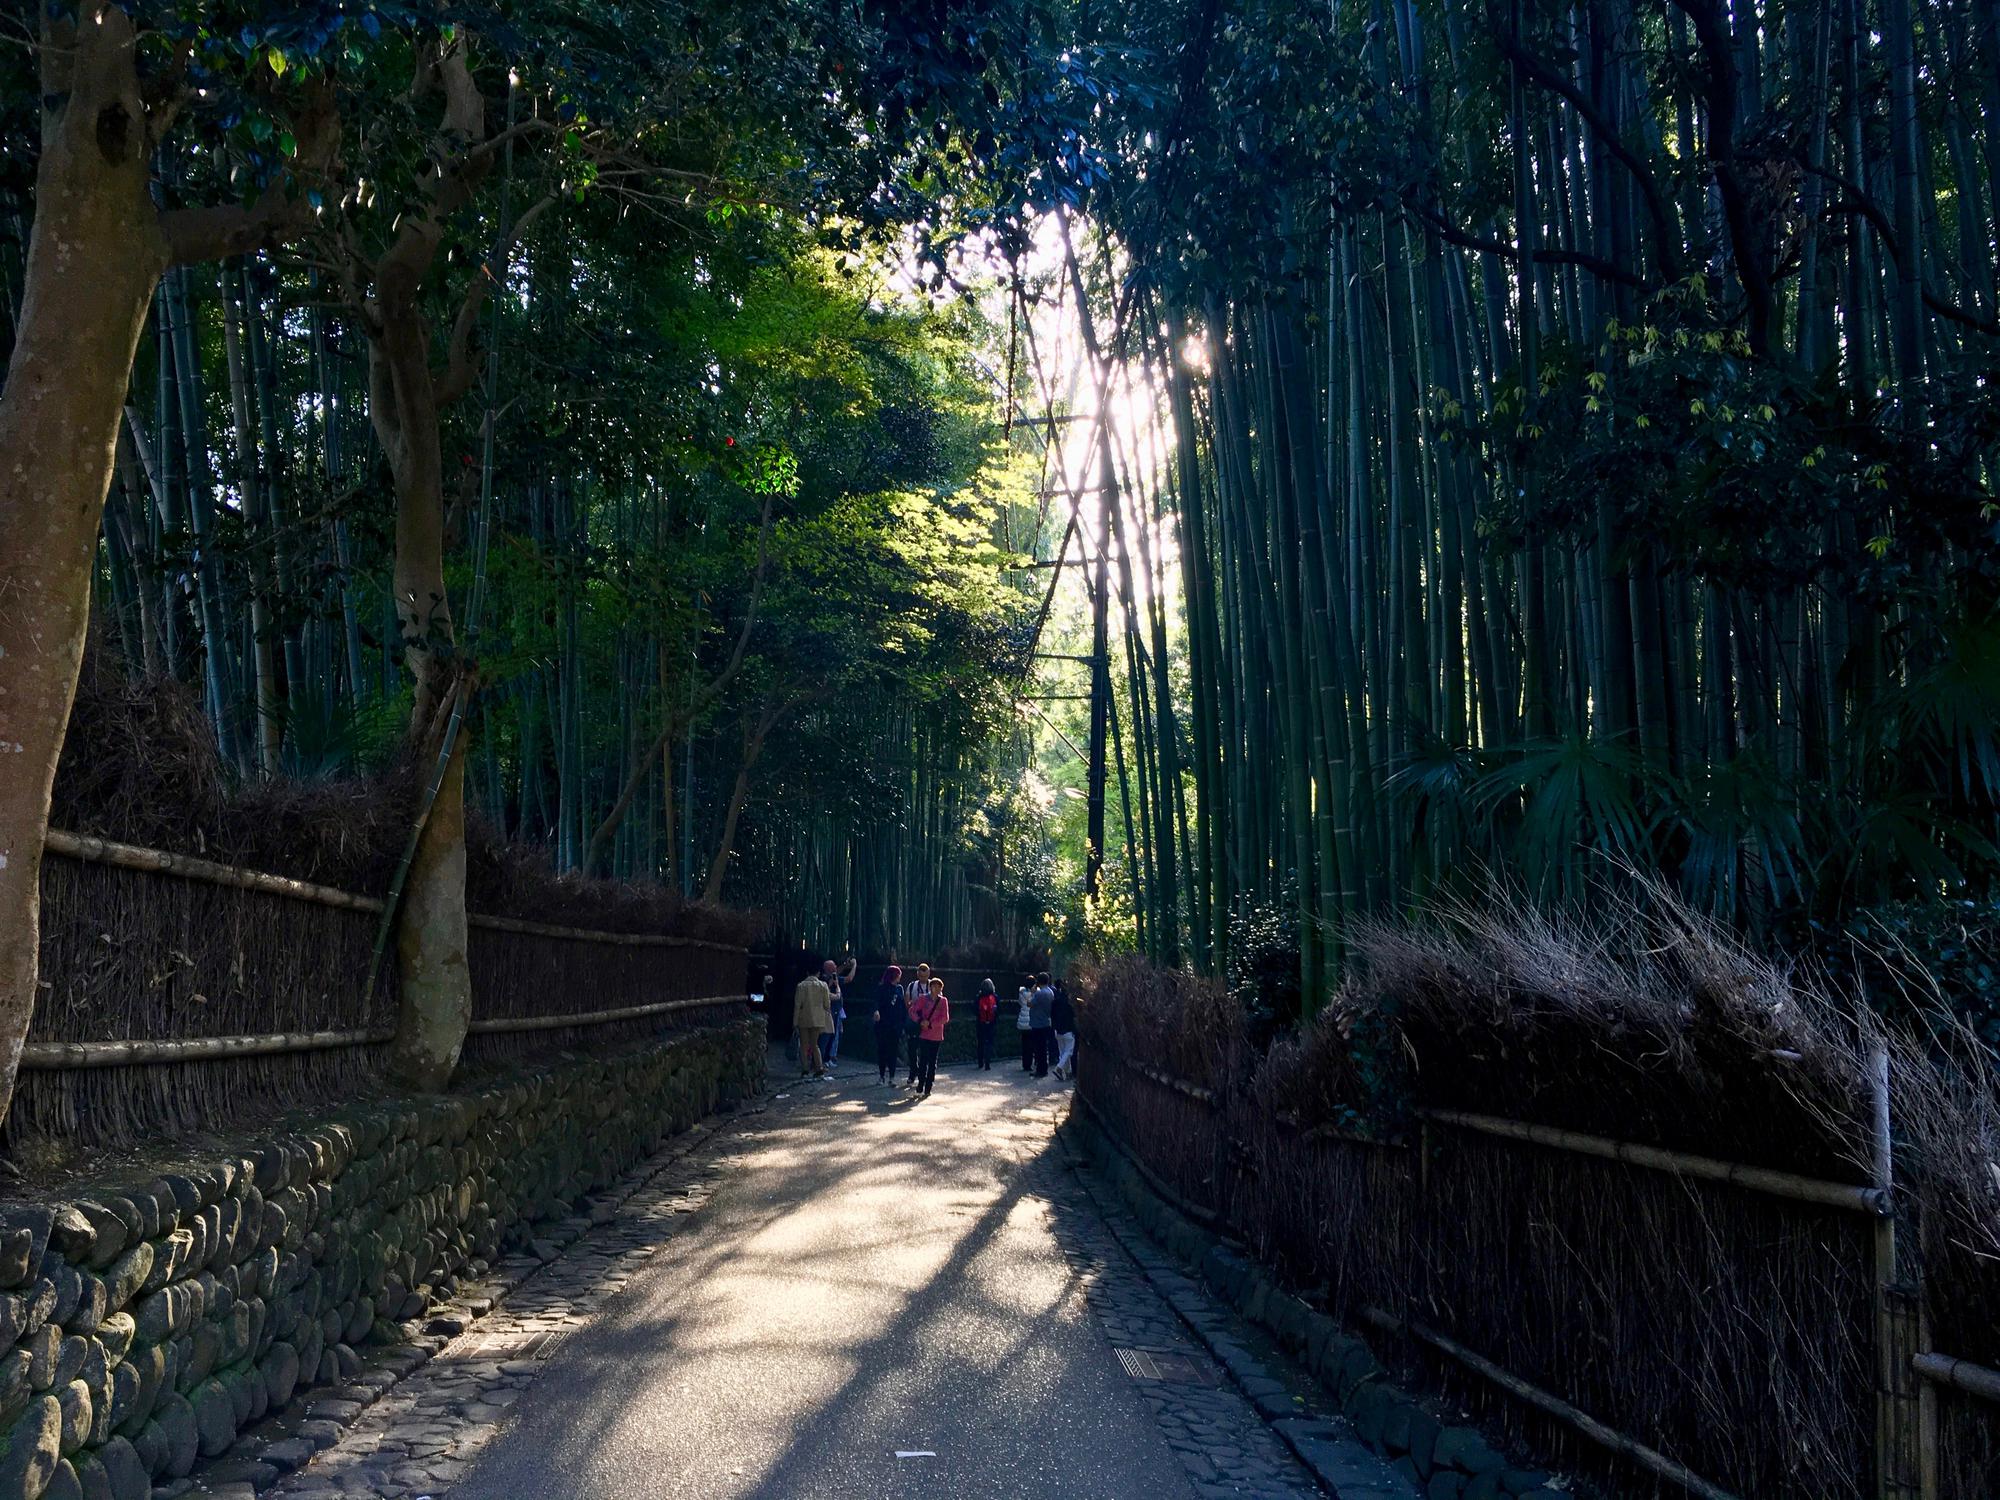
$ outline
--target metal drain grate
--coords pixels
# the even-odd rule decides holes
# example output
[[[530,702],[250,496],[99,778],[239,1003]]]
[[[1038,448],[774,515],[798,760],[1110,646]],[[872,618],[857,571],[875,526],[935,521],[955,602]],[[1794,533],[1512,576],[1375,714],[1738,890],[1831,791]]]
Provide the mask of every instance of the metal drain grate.
[[[1160,1372],[1150,1355],[1145,1351],[1128,1348],[1119,1348],[1116,1352],[1128,1375],[1135,1379],[1156,1380],[1161,1378]]]
[[[454,1345],[449,1353],[462,1357],[507,1360],[546,1360],[569,1338],[571,1329],[549,1331],[473,1333]]]
[[[1121,1347],[1115,1350],[1127,1374],[1134,1379],[1214,1387],[1218,1382],[1218,1375],[1213,1366],[1185,1355]]]

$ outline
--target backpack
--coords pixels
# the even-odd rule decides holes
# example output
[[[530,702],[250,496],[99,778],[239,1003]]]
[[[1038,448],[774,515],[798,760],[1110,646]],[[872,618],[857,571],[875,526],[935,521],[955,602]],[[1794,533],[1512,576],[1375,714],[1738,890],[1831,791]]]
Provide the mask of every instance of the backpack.
[[[977,1017],[980,1023],[992,1023],[997,1015],[998,1000],[995,994],[988,992],[980,995],[977,1004]]]

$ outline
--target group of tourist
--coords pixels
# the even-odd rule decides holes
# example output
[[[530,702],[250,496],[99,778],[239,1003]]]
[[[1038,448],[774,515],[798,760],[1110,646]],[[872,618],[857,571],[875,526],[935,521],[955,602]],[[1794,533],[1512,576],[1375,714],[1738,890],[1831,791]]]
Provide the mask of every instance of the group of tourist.
[[[906,985],[900,965],[886,966],[869,1008],[880,1086],[894,1085],[899,1064],[906,1066],[903,1085],[922,1099],[933,1091],[938,1058],[951,1014],[944,978],[922,962]],[[793,1030],[803,1077],[826,1078],[837,1061],[857,962],[851,956],[843,965],[829,959],[799,983],[794,995]],[[1022,984],[1017,994],[1023,1069],[1039,1077],[1072,1078],[1076,1037],[1074,1006],[1062,984],[1043,971]],[[978,1069],[990,1071],[994,1060],[999,1001],[993,980],[986,979],[974,1001]]]

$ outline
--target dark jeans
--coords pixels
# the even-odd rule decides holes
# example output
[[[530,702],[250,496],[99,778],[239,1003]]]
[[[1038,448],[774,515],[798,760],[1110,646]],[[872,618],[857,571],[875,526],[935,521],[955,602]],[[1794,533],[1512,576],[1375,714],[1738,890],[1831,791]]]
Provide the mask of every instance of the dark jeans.
[[[1020,1042],[1022,1067],[1024,1072],[1032,1071],[1034,1050],[1032,1029],[1016,1029]]]
[[[926,1095],[931,1092],[935,1079],[936,1067],[942,1040],[917,1039],[917,1074],[920,1093]]]
[[[899,1030],[878,1027],[875,1032],[875,1046],[879,1073],[892,1078],[897,1067],[900,1038]]]
[[[983,1021],[977,1023],[978,1067],[982,1069],[990,1069],[994,1056],[997,1027],[997,1021]]]
[[[824,1060],[828,1066],[832,1066],[837,1059],[842,1034],[844,1027],[844,1012],[834,1014],[832,1021],[832,1030],[824,1035],[823,1050]]]
[[[1053,1057],[1054,1035],[1053,1026],[1033,1027],[1029,1034],[1033,1058],[1033,1070],[1036,1077],[1046,1077]]]
[[[907,1081],[914,1082],[919,1076],[919,1058],[920,1038],[917,1032],[912,1031],[908,1033],[907,1046],[907,1062],[908,1066]]]

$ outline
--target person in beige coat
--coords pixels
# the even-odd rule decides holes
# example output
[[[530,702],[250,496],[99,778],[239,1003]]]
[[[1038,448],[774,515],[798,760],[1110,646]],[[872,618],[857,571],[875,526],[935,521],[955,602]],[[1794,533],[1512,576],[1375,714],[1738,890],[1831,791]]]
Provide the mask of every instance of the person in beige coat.
[[[820,1055],[820,1037],[831,1030],[832,982],[837,974],[837,966],[830,960],[822,965],[821,974],[803,979],[796,988],[794,998],[794,1023],[799,1039],[802,1076],[826,1077],[826,1070]]]

